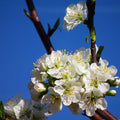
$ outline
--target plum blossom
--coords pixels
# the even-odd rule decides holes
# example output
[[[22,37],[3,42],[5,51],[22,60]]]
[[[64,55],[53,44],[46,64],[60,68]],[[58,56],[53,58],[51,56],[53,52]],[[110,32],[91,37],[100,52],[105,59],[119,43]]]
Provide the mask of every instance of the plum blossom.
[[[62,109],[62,103],[60,95],[54,91],[53,87],[49,87],[49,89],[48,89],[50,93],[51,94],[46,94],[42,97],[41,102],[43,104],[47,104],[48,102],[49,105],[47,107],[49,111],[49,113],[54,114],[58,111],[61,111]]]
[[[64,29],[67,29],[68,31],[71,30],[76,26],[85,20],[87,16],[87,7],[85,2],[83,1],[79,1],[81,2],[77,3],[77,5],[73,4],[69,5],[66,10],[66,16],[64,18],[64,26],[63,24]]]
[[[105,110],[107,106],[107,102],[106,101],[103,97],[103,94],[98,89],[94,88],[90,89],[88,90],[90,91],[87,91],[83,94],[81,99],[80,104],[81,109],[86,111],[86,115],[89,116],[93,116],[95,114],[95,110],[97,110],[97,108],[102,109],[100,110]]]

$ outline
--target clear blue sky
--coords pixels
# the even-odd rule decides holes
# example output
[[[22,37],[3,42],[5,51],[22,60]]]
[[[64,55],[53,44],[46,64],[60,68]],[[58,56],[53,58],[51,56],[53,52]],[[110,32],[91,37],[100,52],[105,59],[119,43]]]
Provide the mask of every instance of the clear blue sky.
[[[30,73],[33,67],[32,63],[36,61],[39,57],[43,55],[46,51],[32,23],[24,14],[23,9],[27,9],[27,4],[26,6],[25,0],[0,0],[0,100],[5,101],[14,96],[18,93],[22,93],[23,98],[30,99],[30,95],[28,90],[27,85],[30,80]],[[108,60],[111,65],[115,65],[118,69],[118,74],[120,77],[120,18],[120,0],[97,0],[95,20],[96,31],[97,35],[97,46],[106,45],[102,55],[103,58]],[[72,31],[68,32],[62,28],[63,24],[63,17],[65,14],[65,10],[67,6],[73,3],[75,4],[80,1],[78,0],[34,0],[37,11],[44,26],[47,32],[47,23],[53,24],[59,16],[61,21],[60,26],[62,33],[58,29],[55,33],[51,38],[52,43],[55,49],[66,49],[70,51],[74,51],[81,47],[85,47],[87,48],[91,45],[85,43],[85,36],[89,36],[88,30],[86,26],[82,24],[78,26]],[[107,97],[108,105],[108,110],[114,114],[114,115],[120,119],[120,88],[118,88],[116,97]],[[67,107],[64,107],[63,111],[59,112],[55,115],[51,116],[48,120],[61,120],[65,119],[74,120],[87,120],[87,118],[80,115],[74,115],[69,111]]]

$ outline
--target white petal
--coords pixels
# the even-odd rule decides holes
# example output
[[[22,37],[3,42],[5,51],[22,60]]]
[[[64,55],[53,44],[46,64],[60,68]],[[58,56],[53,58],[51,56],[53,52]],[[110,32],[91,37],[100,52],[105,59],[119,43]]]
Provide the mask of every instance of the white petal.
[[[71,13],[71,11],[73,11],[76,7],[76,5],[72,4],[68,6],[66,10],[67,13]]]
[[[46,88],[44,84],[42,83],[38,83],[34,85],[34,89],[38,92],[41,92],[46,91]]]
[[[95,70],[99,68],[96,63],[92,63],[90,67],[90,68],[93,72],[97,72]]]
[[[41,78],[41,82],[43,82],[47,80],[47,78],[48,74],[45,72],[40,72]]]
[[[114,66],[110,66],[109,69],[111,71],[111,75],[114,76],[115,76],[117,72],[117,68]]]
[[[62,85],[65,83],[65,80],[56,80],[55,83],[55,85],[61,86]]]
[[[71,103],[71,97],[68,95],[63,95],[61,98],[64,105],[69,106]]]
[[[77,4],[77,8],[80,10],[81,10],[84,9],[82,10],[87,9],[86,2],[82,1],[81,1]]]
[[[59,94],[54,91],[54,87],[49,87],[48,90],[51,95],[58,96]]]
[[[71,98],[73,103],[78,103],[81,99],[81,97],[79,93],[73,93],[76,95],[72,95]]]
[[[54,114],[59,111],[62,110],[62,105],[61,100],[57,99],[59,100],[56,100],[53,104],[52,102],[49,106],[49,111]]]
[[[61,69],[52,68],[54,69],[50,69],[46,72],[51,76],[57,78],[57,79],[62,78],[62,76],[60,70]]]
[[[89,116],[93,116],[95,113],[95,107],[92,105],[88,106],[88,108],[86,110],[86,115]]]
[[[97,100],[96,107],[102,110],[105,110],[107,107],[107,101],[103,98],[101,98]]]
[[[32,83],[34,84],[38,83],[38,79],[37,81],[35,77],[32,77],[31,80]]]
[[[98,89],[103,93],[107,92],[109,90],[110,86],[108,83],[101,83],[100,85],[99,83]]]
[[[47,94],[43,96],[41,100],[41,104],[51,103],[53,101],[54,97],[50,95]]]
[[[54,91],[61,95],[64,93],[64,88],[61,86],[55,86],[54,89]]]
[[[82,110],[79,105],[78,103],[72,103],[69,107],[69,108],[72,112],[74,114],[80,114]]]

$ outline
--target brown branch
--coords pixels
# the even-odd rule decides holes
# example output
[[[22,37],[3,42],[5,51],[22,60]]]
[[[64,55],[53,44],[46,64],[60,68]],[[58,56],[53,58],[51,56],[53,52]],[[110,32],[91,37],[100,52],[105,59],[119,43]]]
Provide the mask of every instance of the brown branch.
[[[101,117],[105,118],[105,120],[119,120],[109,112],[107,110],[103,110],[103,111],[99,109],[96,111]]]
[[[94,63],[98,64],[96,57],[96,45],[95,47],[96,41],[96,34],[94,25],[94,21],[95,9],[96,1],[91,0],[87,0],[86,5],[87,3],[88,13],[88,18],[85,22],[85,24],[87,24],[90,34],[91,40],[91,51],[92,59],[92,63]]]
[[[84,110],[84,113],[81,114],[91,119],[92,120],[105,120],[103,119],[96,113],[91,117],[87,116],[85,112]]]
[[[94,116],[90,117],[91,120],[104,120],[106,119],[102,119],[99,115],[100,114],[95,113]]]
[[[91,53],[92,59],[92,63],[96,63],[98,66],[98,62],[96,58],[96,41],[91,39]]]
[[[35,8],[32,0],[26,0],[27,5],[31,16],[32,19],[33,17],[32,21],[41,39],[49,55],[53,50],[54,50],[54,49],[50,41],[50,39],[48,35],[46,33],[44,29],[38,16]]]

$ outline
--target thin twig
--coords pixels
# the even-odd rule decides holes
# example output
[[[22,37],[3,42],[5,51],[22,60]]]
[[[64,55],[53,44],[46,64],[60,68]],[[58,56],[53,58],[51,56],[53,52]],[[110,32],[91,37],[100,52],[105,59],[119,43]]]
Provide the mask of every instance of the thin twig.
[[[49,55],[53,50],[54,50],[54,49],[50,41],[50,39],[48,35],[46,33],[44,29],[38,16],[35,8],[32,0],[26,0],[27,5],[31,16],[32,19],[33,17],[32,21],[41,39]]]
[[[85,24],[87,24],[90,34],[91,40],[91,51],[92,59],[92,63],[94,63],[98,64],[96,57],[96,45],[95,47],[96,41],[96,35],[95,31],[94,22],[95,8],[96,2],[94,1],[93,3],[93,0],[87,0],[86,5],[87,3],[88,13],[88,20],[86,20]]]

